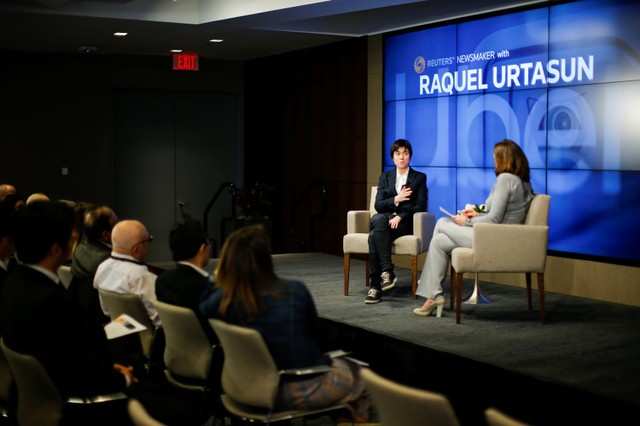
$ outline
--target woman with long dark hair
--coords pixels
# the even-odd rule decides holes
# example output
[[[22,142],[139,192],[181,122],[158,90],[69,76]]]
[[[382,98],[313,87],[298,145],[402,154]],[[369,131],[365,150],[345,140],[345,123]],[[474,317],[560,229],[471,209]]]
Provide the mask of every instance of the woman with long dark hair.
[[[486,201],[486,212],[479,212],[474,209],[467,209],[455,216],[442,218],[437,222],[427,255],[419,285],[416,293],[427,299],[422,306],[412,311],[419,316],[428,316],[435,312],[437,317],[441,316],[444,300],[441,284],[446,275],[451,251],[458,247],[472,247],[473,237],[473,225],[477,223],[497,223],[516,224],[524,222],[533,194],[530,182],[530,173],[528,161],[523,151],[515,142],[505,139],[494,146],[493,154],[495,167],[496,181]]]
[[[269,240],[263,227],[257,225],[243,228],[232,233],[224,243],[216,271],[216,282],[219,289],[200,305],[201,312],[209,318],[217,318],[229,323],[255,329],[262,335],[278,369],[301,368],[322,365],[331,365],[331,371],[315,376],[283,378],[278,393],[276,405],[278,409],[310,409],[321,408],[340,403],[347,403],[353,408],[354,420],[363,422],[367,420],[368,399],[363,396],[364,385],[360,378],[358,366],[344,359],[331,359],[322,352],[318,343],[320,334],[317,325],[318,316],[312,296],[302,282],[281,279],[275,274],[272,262]]]

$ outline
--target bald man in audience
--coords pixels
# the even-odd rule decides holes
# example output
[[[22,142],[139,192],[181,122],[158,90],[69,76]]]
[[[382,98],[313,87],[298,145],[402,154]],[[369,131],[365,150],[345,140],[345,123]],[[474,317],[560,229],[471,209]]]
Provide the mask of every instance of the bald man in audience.
[[[155,287],[156,276],[149,271],[145,263],[149,250],[149,245],[153,239],[143,224],[136,220],[124,220],[115,225],[111,233],[112,245],[112,251],[110,257],[100,264],[96,272],[93,284],[96,289],[101,289],[119,293],[126,293],[138,295],[141,299],[149,317],[156,327],[160,327],[160,320],[158,314],[153,305],[153,301],[156,300]],[[105,314],[110,314],[101,301],[102,309]]]
[[[50,201],[49,197],[46,195],[42,193],[33,193],[28,197],[26,201],[26,205],[29,205],[35,202],[46,202]]]
[[[16,194],[16,189],[13,185],[9,184],[0,184],[0,201],[3,201],[7,195]]]

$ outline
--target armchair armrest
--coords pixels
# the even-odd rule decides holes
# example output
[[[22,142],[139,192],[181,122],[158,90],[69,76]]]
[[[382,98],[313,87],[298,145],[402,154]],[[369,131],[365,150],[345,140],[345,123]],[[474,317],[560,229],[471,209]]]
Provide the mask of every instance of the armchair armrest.
[[[277,373],[281,376],[300,376],[316,374],[325,373],[331,371],[331,367],[327,365],[317,365],[319,366],[314,366],[296,369],[292,369],[282,370]]]
[[[369,365],[368,363],[352,357],[350,356],[351,352],[347,352],[342,350],[336,350],[328,352],[325,354],[330,357],[332,359],[339,358],[343,358],[348,360],[357,365],[362,366],[368,367]]]
[[[498,224],[480,223],[474,225],[473,248],[473,263],[477,271],[498,272],[544,272],[546,258],[548,235],[548,226],[532,225]]]
[[[95,395],[80,397],[74,397],[72,396],[67,398],[66,402],[70,404],[91,404],[107,402],[126,399],[129,397],[125,393],[121,392],[117,392],[115,393],[107,394]]]
[[[347,212],[347,234],[356,233],[369,233],[370,212],[367,210],[353,210]]]
[[[419,237],[421,241],[421,248],[420,252],[423,252],[427,250],[433,235],[433,233],[435,226],[436,220],[435,216],[431,213],[427,212],[419,212],[413,214],[413,232],[414,236]]]
[[[350,352],[348,352],[338,349],[340,350],[336,350],[330,351],[325,353],[325,355],[332,359],[337,358],[344,357],[350,354]]]

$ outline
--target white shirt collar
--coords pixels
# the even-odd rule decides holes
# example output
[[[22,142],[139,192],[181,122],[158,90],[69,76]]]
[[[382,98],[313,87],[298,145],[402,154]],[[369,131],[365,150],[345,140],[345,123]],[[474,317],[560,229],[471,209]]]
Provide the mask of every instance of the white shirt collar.
[[[176,263],[183,265],[188,266],[192,268],[200,274],[207,278],[209,278],[210,275],[203,269],[189,262],[185,261],[180,261]]]
[[[402,174],[401,174],[396,168],[396,179],[401,179],[406,181],[407,177],[408,179],[409,169],[407,169],[406,173]]]
[[[4,259],[6,260],[0,259],[0,268],[1,268],[6,271],[8,271],[9,259]]]
[[[131,260],[135,262],[139,262],[137,259],[132,256],[125,254],[113,252],[112,251],[111,256],[115,258]]]
[[[396,171],[396,181],[395,188],[397,193],[399,193],[403,185],[407,183],[409,173],[409,169],[406,170],[408,171],[404,174],[400,174],[397,168]]]
[[[58,275],[38,265],[34,264],[24,264],[24,266],[26,266],[39,272],[40,272],[45,275],[57,284],[58,284],[62,283]]]

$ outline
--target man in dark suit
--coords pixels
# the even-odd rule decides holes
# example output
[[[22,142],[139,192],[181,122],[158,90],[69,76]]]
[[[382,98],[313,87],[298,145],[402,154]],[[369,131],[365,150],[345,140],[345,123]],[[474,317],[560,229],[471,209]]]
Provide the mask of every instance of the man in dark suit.
[[[194,220],[188,219],[183,223],[178,224],[170,231],[169,242],[173,258],[177,263],[176,268],[163,273],[155,280],[155,290],[158,301],[187,308],[194,311],[211,343],[215,344],[217,340],[205,317],[199,313],[199,305],[214,289],[208,273],[204,270],[210,258],[210,248],[201,224]],[[204,420],[199,416],[210,417],[212,405],[218,410],[219,397],[212,400],[194,398],[192,393],[178,392],[157,387],[148,389],[138,396],[149,410],[152,416],[167,424],[201,424]],[[221,351],[214,349],[210,377],[213,395],[220,394]],[[187,411],[189,418],[184,418]],[[182,379],[188,381],[187,377]]]
[[[192,309],[200,319],[199,306],[200,302],[208,297],[213,290],[213,284],[210,279],[210,275],[204,270],[210,258],[210,248],[201,224],[194,220],[188,220],[184,223],[178,224],[171,230],[169,238],[170,248],[174,259],[177,263],[176,269],[165,272],[156,280],[156,296],[159,301]],[[208,336],[213,340],[213,333],[208,323],[201,318],[204,329]]]
[[[413,213],[427,211],[428,197],[426,182],[426,175],[409,167],[412,154],[411,144],[406,139],[398,139],[391,145],[390,154],[396,168],[380,175],[375,203],[377,214],[372,217],[370,222],[369,245],[369,255],[370,289],[365,299],[365,303],[370,304],[379,303],[382,298],[382,291],[389,290],[394,287],[397,281],[391,260],[391,249],[393,241],[400,236],[411,234],[413,230]]]
[[[15,245],[18,256],[23,264],[17,266],[6,279],[0,303],[2,334],[7,346],[19,352],[32,355],[40,361],[63,397],[71,395],[91,395],[109,393],[120,390],[134,378],[125,367],[113,365],[107,346],[104,328],[91,326],[81,318],[78,306],[73,303],[56,273],[57,269],[69,258],[72,245],[73,213],[69,206],[56,202],[46,203],[34,203],[22,209],[15,219]]]

